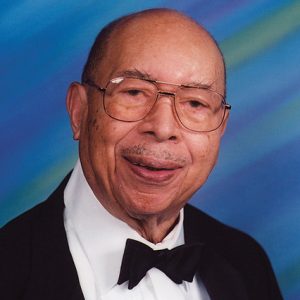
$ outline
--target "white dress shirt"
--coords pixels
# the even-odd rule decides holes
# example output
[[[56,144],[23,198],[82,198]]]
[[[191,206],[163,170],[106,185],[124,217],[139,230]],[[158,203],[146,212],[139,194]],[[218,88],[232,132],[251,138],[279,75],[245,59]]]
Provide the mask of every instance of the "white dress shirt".
[[[128,281],[119,286],[117,283],[125,245],[127,238],[135,239],[149,246],[156,251],[165,248],[171,249],[184,243],[183,222],[183,210],[181,210],[179,222],[174,228],[164,239],[161,243],[154,244],[146,240],[124,222],[114,217],[101,205],[88,184],[83,173],[80,161],[78,161],[73,171],[64,193],[65,208],[64,215],[64,222],[69,246],[77,271],[81,288],[85,299],[90,300],[138,300],[142,299],[171,300],[182,299],[209,300],[209,297],[200,279],[196,275],[192,283],[184,281],[182,284],[176,284],[162,272],[155,268],[150,269],[138,285],[131,290],[128,289]]]

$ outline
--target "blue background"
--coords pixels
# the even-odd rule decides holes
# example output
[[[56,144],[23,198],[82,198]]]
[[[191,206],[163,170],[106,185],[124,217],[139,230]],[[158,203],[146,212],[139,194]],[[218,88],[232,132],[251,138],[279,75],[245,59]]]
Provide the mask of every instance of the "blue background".
[[[109,21],[124,14],[151,7],[167,7],[179,9],[202,23],[216,37],[224,53],[228,69],[228,101],[233,107],[227,132],[223,140],[218,166],[210,177],[207,184],[192,198],[192,203],[225,222],[246,231],[256,238],[266,249],[272,262],[285,298],[289,300],[300,299],[300,86],[300,1],[247,0],[149,1],[102,1],[78,0],[16,1],[1,1],[0,20],[0,76],[0,104],[0,157],[1,175],[0,204],[0,225],[44,199],[72,167],[77,156],[77,144],[73,141],[64,102],[67,87],[71,81],[78,80],[90,46],[99,29]]]

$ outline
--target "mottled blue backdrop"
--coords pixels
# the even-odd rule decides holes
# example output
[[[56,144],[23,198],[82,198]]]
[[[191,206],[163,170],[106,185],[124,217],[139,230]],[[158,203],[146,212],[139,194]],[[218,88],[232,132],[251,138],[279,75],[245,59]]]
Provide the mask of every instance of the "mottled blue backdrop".
[[[228,68],[228,101],[233,106],[227,133],[223,141],[218,165],[205,186],[193,198],[192,203],[220,219],[253,235],[265,248],[269,254],[286,300],[300,300],[300,94],[300,1],[260,0],[229,0],[145,1],[131,0],[125,1],[59,0],[29,1],[1,1],[0,16],[0,70],[1,74],[0,85],[0,138],[1,142],[0,155],[1,176],[0,203],[0,225],[44,199],[72,167],[77,156],[77,144],[73,142],[64,103],[66,89],[71,81],[78,80],[90,46],[99,29],[106,23],[121,15],[142,9],[159,6],[179,9],[205,25],[216,38],[224,52]]]

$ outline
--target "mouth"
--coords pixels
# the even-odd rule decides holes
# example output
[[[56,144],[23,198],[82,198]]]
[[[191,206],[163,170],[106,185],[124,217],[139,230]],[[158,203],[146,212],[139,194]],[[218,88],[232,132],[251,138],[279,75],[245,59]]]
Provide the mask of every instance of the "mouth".
[[[159,171],[170,170],[174,170],[175,168],[160,167],[156,167],[142,163],[131,161],[129,159],[125,158],[127,161],[136,166],[140,167],[145,168],[151,171]]]
[[[153,159],[148,157],[122,156],[134,174],[140,178],[147,181],[147,183],[164,183],[168,181],[177,174],[178,171],[183,168],[183,166],[175,162],[170,161]]]

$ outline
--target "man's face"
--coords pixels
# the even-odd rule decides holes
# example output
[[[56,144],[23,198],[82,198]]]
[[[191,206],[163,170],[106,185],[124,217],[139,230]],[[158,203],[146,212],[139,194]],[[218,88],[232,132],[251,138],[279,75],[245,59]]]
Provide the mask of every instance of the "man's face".
[[[162,218],[175,215],[197,189],[205,182],[217,159],[220,140],[224,126],[210,133],[199,133],[183,128],[176,116],[172,97],[161,96],[145,119],[135,122],[124,122],[113,119],[104,112],[102,101],[103,94],[90,87],[86,86],[88,97],[88,105],[82,109],[82,119],[79,137],[80,141],[80,156],[85,175],[92,189],[102,204],[112,213],[122,219],[127,217],[141,219],[155,215]],[[161,81],[178,84],[199,83],[212,85],[213,89],[220,93],[224,93],[224,82],[222,64],[218,51],[206,35],[192,28],[190,30],[175,25],[168,30],[144,30],[142,26],[129,28],[115,39],[109,48],[107,57],[99,67],[99,71],[93,79],[98,85],[103,86],[111,79],[129,72],[142,73]],[[161,84],[159,88],[164,91],[174,92],[174,86]]]

